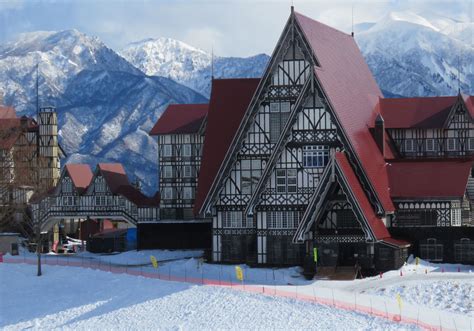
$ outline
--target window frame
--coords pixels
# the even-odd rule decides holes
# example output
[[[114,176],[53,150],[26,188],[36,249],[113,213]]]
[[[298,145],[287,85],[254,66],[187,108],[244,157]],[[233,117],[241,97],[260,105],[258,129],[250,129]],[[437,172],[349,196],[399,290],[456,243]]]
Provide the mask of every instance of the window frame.
[[[329,163],[329,159],[330,151],[329,146],[325,145],[307,145],[303,147],[303,168],[323,168]]]

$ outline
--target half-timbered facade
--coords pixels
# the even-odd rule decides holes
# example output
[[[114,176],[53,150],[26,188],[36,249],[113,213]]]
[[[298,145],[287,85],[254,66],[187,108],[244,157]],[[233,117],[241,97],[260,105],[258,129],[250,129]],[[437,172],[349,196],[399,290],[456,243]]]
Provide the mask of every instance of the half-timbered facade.
[[[72,220],[83,221],[87,219],[107,220],[116,220],[128,224],[128,227],[136,227],[139,223],[155,222],[159,221],[159,196],[151,197],[146,196],[130,183],[122,165],[117,164],[99,163],[93,173],[87,164],[69,164],[65,166],[57,186],[46,194],[34,196],[31,207],[35,221],[41,224],[42,229],[47,231],[56,223],[65,220]]]
[[[353,265],[357,263],[368,269],[389,269],[399,266],[407,256],[409,248],[418,255],[429,260],[473,261],[471,209],[474,183],[471,176],[473,144],[473,98],[466,96],[430,98],[384,99],[352,37],[292,11],[262,80],[213,80],[195,208],[196,215],[213,218],[212,243],[212,259],[217,262],[242,262],[273,265],[302,264],[314,260],[315,251],[320,265]],[[409,186],[414,184],[425,191],[412,195]],[[440,240],[444,242],[444,252],[456,251],[455,257],[440,251]],[[436,187],[436,175],[447,179]],[[420,235],[411,236],[401,229],[410,229]],[[434,235],[442,226],[444,230],[441,234]]]
[[[208,104],[191,104],[189,105],[170,105],[161,116],[149,134],[158,138],[159,185],[161,197],[161,218],[172,220],[194,220],[193,208],[197,183],[201,162],[202,146],[208,108]]]
[[[58,143],[57,128],[57,115],[53,107],[40,108],[37,120],[25,116],[18,118],[15,111],[12,107],[0,106],[0,204],[26,205],[33,192],[45,191],[56,185],[60,175],[60,158],[65,156]]]

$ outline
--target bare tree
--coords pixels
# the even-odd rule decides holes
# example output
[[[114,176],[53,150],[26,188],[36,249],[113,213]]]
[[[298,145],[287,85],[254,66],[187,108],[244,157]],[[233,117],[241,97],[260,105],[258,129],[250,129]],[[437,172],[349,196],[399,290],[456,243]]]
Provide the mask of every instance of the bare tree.
[[[34,218],[28,203],[31,198],[38,200],[45,196],[53,183],[44,176],[48,167],[48,159],[39,155],[38,147],[33,135],[29,136],[28,125],[23,118],[20,126],[11,126],[7,128],[0,128],[0,172],[1,176],[0,183],[0,231],[14,231],[20,233],[36,245],[37,263],[37,275],[41,277],[42,225],[39,220]]]

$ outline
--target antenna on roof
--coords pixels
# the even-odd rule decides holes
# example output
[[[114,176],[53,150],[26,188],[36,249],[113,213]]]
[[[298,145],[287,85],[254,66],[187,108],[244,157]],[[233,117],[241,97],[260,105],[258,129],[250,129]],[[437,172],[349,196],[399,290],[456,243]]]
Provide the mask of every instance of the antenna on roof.
[[[211,80],[214,80],[214,59],[213,46],[211,49]]]
[[[354,37],[354,5],[352,2],[351,12],[352,10],[351,15],[351,36]]]
[[[37,117],[39,120],[39,62],[37,62],[36,67],[36,107]]]

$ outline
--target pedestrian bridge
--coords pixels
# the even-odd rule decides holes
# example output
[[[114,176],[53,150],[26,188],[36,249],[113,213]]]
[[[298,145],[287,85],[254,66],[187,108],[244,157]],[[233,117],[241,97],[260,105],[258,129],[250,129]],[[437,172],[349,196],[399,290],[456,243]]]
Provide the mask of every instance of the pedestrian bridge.
[[[30,201],[34,222],[41,225],[41,231],[47,231],[56,223],[61,220],[74,219],[107,219],[124,221],[135,227],[140,223],[158,222],[159,218],[159,195],[149,197],[143,194],[137,186],[130,183],[122,165],[118,164],[108,164],[100,163],[93,173],[87,164],[69,164],[65,166],[57,186],[44,194],[35,194]]]

